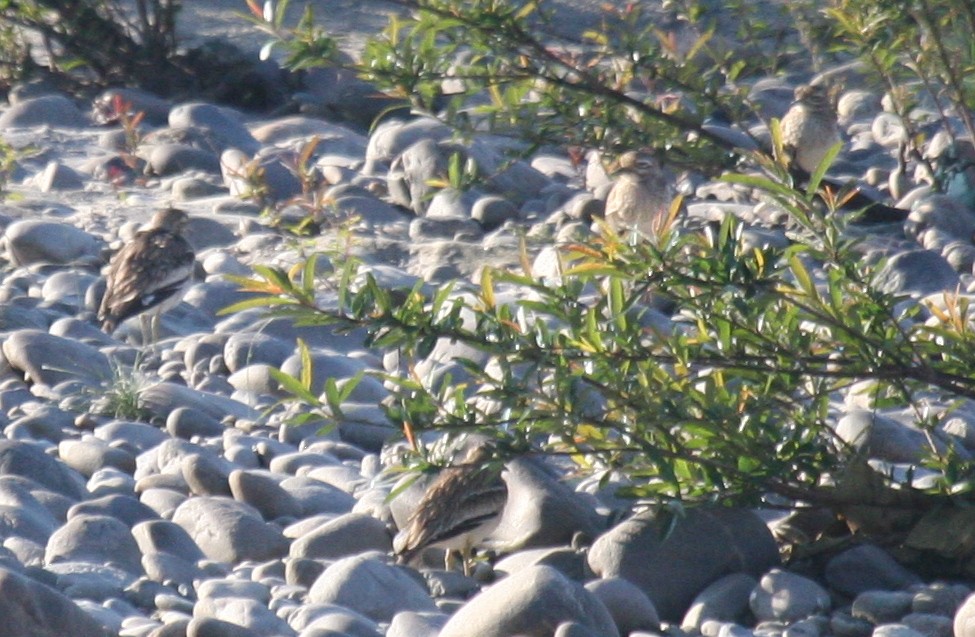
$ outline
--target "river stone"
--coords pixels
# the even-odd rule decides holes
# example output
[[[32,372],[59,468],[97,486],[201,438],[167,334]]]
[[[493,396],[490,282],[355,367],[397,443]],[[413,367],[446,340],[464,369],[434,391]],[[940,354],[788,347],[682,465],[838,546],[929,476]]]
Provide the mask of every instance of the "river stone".
[[[517,207],[508,200],[502,197],[492,195],[478,198],[473,205],[470,216],[486,230],[490,231],[501,226],[507,221],[517,219],[518,215]]]
[[[289,624],[303,636],[307,635],[311,636],[318,635],[325,637],[332,635],[354,637],[381,637],[383,634],[378,624],[365,616],[347,608],[332,604],[305,604],[295,610],[289,617]]]
[[[909,426],[898,421],[867,410],[855,409],[840,418],[836,426],[836,433],[839,438],[858,452],[866,453],[870,458],[876,458],[894,462],[918,463],[930,453],[929,445],[933,442],[938,446],[938,452],[947,452],[947,446],[935,431],[929,435],[918,428]]]
[[[923,634],[905,625],[896,623],[877,625],[872,634],[873,637],[924,637]]]
[[[263,637],[292,637],[295,633],[284,620],[278,617],[264,604],[257,600],[240,597],[216,598],[202,599],[194,605],[194,616],[198,618],[209,617],[226,621],[249,630]]]
[[[504,574],[510,574],[529,567],[539,565],[545,565],[555,568],[568,578],[579,581],[584,581],[588,575],[585,560],[585,554],[569,546],[553,546],[519,550],[498,560],[494,565],[494,572]]]
[[[82,175],[75,170],[65,165],[58,161],[51,161],[46,165],[44,169],[32,178],[33,185],[39,190],[46,193],[58,190],[79,190],[84,188],[84,179]]]
[[[162,382],[151,385],[140,392],[141,404],[151,413],[166,416],[180,406],[195,410],[217,420],[222,420],[226,416],[255,421],[261,417],[259,412],[238,401],[221,395],[200,391],[174,383]]]
[[[140,551],[127,526],[114,518],[103,515],[79,515],[70,519],[49,537],[45,555],[46,564],[51,565],[60,562],[88,562],[101,565],[113,566],[135,575],[143,574]]]
[[[447,614],[439,613],[404,611],[394,616],[386,632],[384,637],[436,637],[449,618]]]
[[[58,444],[58,456],[67,465],[89,479],[98,470],[107,467],[112,467],[131,474],[135,469],[135,456],[122,449],[112,447],[105,442],[91,436],[87,436],[83,439],[63,440]]]
[[[285,360],[294,352],[295,344],[260,332],[242,332],[231,334],[226,341],[223,351],[224,360],[229,371],[235,372],[251,364],[261,363],[276,367],[280,367]]]
[[[211,416],[190,408],[180,407],[169,413],[166,420],[166,430],[172,437],[188,440],[198,437],[212,437],[221,435],[226,427],[218,420]]]
[[[235,147],[245,152],[253,154],[259,150],[261,145],[251,134],[243,123],[241,115],[234,110],[206,103],[194,102],[178,105],[169,112],[168,123],[172,129],[205,130],[211,138],[215,137],[224,148]]]
[[[86,484],[86,488],[92,497],[98,498],[110,495],[127,495],[135,493],[137,484],[133,477],[127,473],[111,467],[105,467],[94,472]]]
[[[55,336],[36,330],[17,330],[9,335],[3,342],[2,347],[3,354],[12,367],[23,372],[29,382],[43,383],[52,387],[65,381],[76,380],[93,385],[105,382],[112,378],[112,367],[105,355],[93,347],[81,342]]]
[[[900,618],[899,623],[904,625],[918,632],[926,637],[952,637],[953,631],[953,623],[952,618],[940,615],[919,613],[909,613]]]
[[[523,160],[513,160],[504,154],[491,139],[481,136],[472,140],[470,144],[457,148],[464,151],[477,165],[478,174],[484,175],[491,191],[502,196],[516,205],[523,204],[551,184],[550,179]]]
[[[104,243],[94,236],[69,224],[35,219],[13,221],[5,230],[4,237],[9,257],[14,265],[93,263],[99,262]]]
[[[173,555],[191,563],[196,563],[206,557],[184,528],[171,521],[158,519],[152,519],[133,525],[131,532],[139,548],[144,554],[155,553],[164,553]]]
[[[371,516],[358,513],[349,513],[332,519],[303,534],[292,543],[289,552],[291,558],[337,559],[371,551],[386,553],[392,550],[391,535],[383,522]]]
[[[389,622],[396,613],[406,610],[431,612],[436,610],[436,606],[422,585],[403,569],[383,563],[377,553],[368,553],[337,560],[327,567],[308,591],[308,600],[314,603],[324,603],[340,605],[362,614],[375,621]]]
[[[356,499],[351,495],[331,485],[302,476],[293,476],[282,481],[281,486],[301,505],[301,517],[321,513],[345,513],[351,511],[356,504]]]
[[[431,200],[439,189],[434,183],[438,180],[442,180],[448,171],[449,157],[437,143],[428,138],[424,138],[405,149],[391,166],[389,177],[390,182],[395,183],[402,182],[407,190],[402,195],[397,196],[398,190],[391,188],[390,194],[394,202],[410,209],[418,216],[425,216]]]
[[[639,513],[599,537],[589,551],[588,562],[593,571],[602,577],[623,577],[640,587],[652,601],[663,619],[676,622],[684,615],[693,600],[706,586],[731,573],[744,572],[757,576],[779,562],[778,548],[767,527],[758,516],[747,510],[715,507],[687,509],[676,521],[652,511]]]
[[[302,507],[280,484],[284,476],[277,475],[267,471],[235,469],[231,472],[229,478],[229,485],[231,493],[236,500],[247,503],[260,512],[264,519],[269,521],[284,517],[296,517],[301,515]]]
[[[40,503],[30,497],[30,499],[21,499],[21,503],[15,505],[4,503],[0,505],[0,535],[4,538],[17,537],[39,545],[45,544],[58,527],[58,523]],[[0,493],[0,502],[7,499],[5,494]]]
[[[959,583],[951,584],[943,582],[934,582],[916,588],[912,606],[912,613],[938,614],[952,618],[968,596],[971,590],[968,586]]]
[[[585,588],[596,596],[604,605],[610,613],[621,635],[627,635],[638,630],[654,631],[659,629],[660,620],[652,603],[640,589],[625,579],[619,578],[596,579],[586,583]]]
[[[98,637],[109,637],[106,630],[68,598],[54,590],[29,578],[0,567],[0,615],[3,619],[0,633],[12,637]]]
[[[466,637],[470,635],[481,637],[509,637],[516,634],[528,637],[549,637],[552,633],[552,627],[566,621],[575,621],[601,637],[618,637],[620,634],[610,613],[599,599],[580,584],[566,578],[553,568],[545,566],[536,566],[518,572],[496,583],[469,601],[455,612],[441,630],[439,637]]]
[[[576,533],[581,533],[594,538],[604,527],[604,522],[588,501],[559,481],[551,471],[538,459],[518,458],[508,463],[502,476],[508,487],[508,499],[497,528],[491,535],[498,545],[508,549],[569,544]]]
[[[301,193],[301,185],[297,178],[282,162],[281,158],[271,155],[252,157],[233,147],[223,152],[220,158],[221,173],[224,185],[228,188],[231,195],[242,197],[247,196],[254,187],[248,177],[255,170],[262,170],[263,185],[266,189],[266,196],[272,201],[284,201]]]
[[[234,468],[234,464],[206,448],[199,453],[189,453],[182,456],[180,462],[180,469],[182,474],[193,494],[209,496],[231,496],[232,492],[229,483],[229,477]]]
[[[167,594],[160,594],[150,597],[150,602],[147,606],[154,606],[161,611],[165,610],[168,606],[188,605],[187,612],[192,610],[192,600],[180,598],[176,594],[190,595],[195,582],[205,579],[209,574],[195,564],[191,563],[171,554],[165,553],[149,553],[144,555],[142,561],[146,574],[146,579],[139,581],[155,583],[173,591],[173,602],[166,601]]]
[[[195,617],[187,621],[183,634],[175,633],[171,637],[208,637],[267,637],[267,635],[247,627],[212,617]]]
[[[12,426],[24,428],[30,432],[31,437],[45,439],[56,443],[73,434],[74,428],[74,416],[69,412],[64,411],[52,405],[46,404],[30,410],[30,412],[14,420]]]
[[[319,119],[301,116],[294,116],[275,119],[261,123],[250,130],[252,136],[264,145],[273,145],[294,140],[305,141],[313,137],[318,137],[321,142],[330,147],[334,141],[342,142],[355,142],[357,150],[353,155],[361,157],[364,153],[367,141],[365,137],[343,126]]]
[[[700,630],[704,622],[709,621],[745,623],[746,619],[750,612],[749,599],[752,591],[759,584],[755,578],[745,573],[734,573],[723,577],[710,584],[695,597],[681,623],[682,630]]]
[[[910,612],[913,601],[914,594],[906,591],[864,591],[854,599],[851,611],[852,616],[865,619],[876,625],[898,622],[902,617]]]
[[[118,420],[114,420],[99,426],[94,430],[94,436],[114,446],[135,451],[140,453],[156,446],[168,438],[166,433],[153,426],[146,423]]]
[[[854,596],[869,590],[901,590],[920,583],[919,577],[895,561],[887,552],[872,544],[863,544],[847,550],[835,556],[825,565],[825,579],[830,587],[846,595]]]
[[[11,128],[23,128],[41,126],[49,126],[55,128],[84,128],[90,125],[88,119],[70,99],[60,95],[46,95],[30,99],[24,100],[13,105],[0,115],[0,130]]]
[[[450,128],[438,120],[428,117],[421,117],[406,123],[396,120],[389,120],[377,126],[369,139],[365,155],[365,159],[367,166],[392,162],[394,158],[402,154],[407,148],[424,139],[436,142],[448,138],[452,132]]]
[[[81,499],[84,489],[84,482],[79,475],[45,453],[40,446],[29,442],[0,440],[0,476],[7,475],[22,476],[67,498],[76,501]]]
[[[959,275],[941,255],[929,250],[914,250],[898,253],[889,258],[877,274],[876,283],[882,290],[890,294],[909,294],[920,296],[954,289],[960,285]]]
[[[80,502],[71,507],[68,512],[68,519],[83,515],[99,515],[108,516],[121,522],[130,528],[139,523],[152,520],[157,520],[158,516],[152,509],[130,495],[120,494],[112,494]]]
[[[751,610],[758,621],[794,622],[829,610],[831,605],[829,593],[818,584],[811,579],[776,568],[762,576],[756,588],[752,591],[749,602]]]
[[[975,594],[968,597],[961,605],[955,614],[953,627],[954,637],[975,637]]]
[[[258,512],[251,507],[228,498],[216,496],[202,496],[189,499],[179,505],[173,515],[173,521],[185,530],[208,558],[233,564],[245,560],[263,561],[281,557],[287,552],[288,543],[278,528],[263,521]]]

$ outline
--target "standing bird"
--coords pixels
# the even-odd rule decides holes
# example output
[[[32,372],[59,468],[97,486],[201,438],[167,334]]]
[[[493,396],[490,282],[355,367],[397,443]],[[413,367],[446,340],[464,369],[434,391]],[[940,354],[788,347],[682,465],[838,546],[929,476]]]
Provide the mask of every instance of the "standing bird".
[[[122,322],[139,314],[142,324],[143,343],[155,342],[158,336],[158,322],[161,314],[178,304],[192,275],[195,256],[191,245],[180,235],[189,220],[187,213],[173,207],[156,212],[146,228],[138,232],[111,260],[106,277],[107,285],[98,313],[104,331],[111,333]]]
[[[469,450],[461,464],[446,468],[431,482],[406,525],[394,538],[393,547],[400,563],[407,563],[426,547],[446,548],[449,562],[450,550],[459,550],[462,554],[464,574],[468,575],[472,548],[490,534],[497,526],[507,500],[507,486],[501,478],[501,467],[492,461],[492,445],[480,444]]]
[[[831,100],[827,86],[823,84],[799,85],[794,91],[795,100],[781,120],[780,125],[783,146],[790,168],[797,168],[808,174],[813,173],[831,148],[841,141],[834,107]]]
[[[667,223],[672,203],[676,194],[668,175],[654,156],[641,151],[628,151],[620,156],[617,161],[616,177],[605,204],[605,219],[609,226],[616,232],[635,230],[646,236],[653,237],[657,236]]]

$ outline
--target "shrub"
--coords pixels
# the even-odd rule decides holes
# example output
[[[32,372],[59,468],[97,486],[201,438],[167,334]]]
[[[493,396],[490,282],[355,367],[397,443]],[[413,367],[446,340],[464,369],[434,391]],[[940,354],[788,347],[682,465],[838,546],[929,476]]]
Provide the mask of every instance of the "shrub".
[[[605,230],[591,241],[558,247],[559,273],[545,280],[534,276],[526,246],[521,273],[484,268],[477,287],[458,283],[433,293],[385,290],[348,258],[333,254],[323,275],[315,257],[291,273],[260,266],[244,286],[263,295],[236,308],[260,306],[303,323],[367,328],[372,348],[398,351],[401,365],[384,379],[396,388],[385,408],[411,442],[417,431],[480,432],[505,441],[505,447],[567,456],[584,472],[620,481],[623,493],[656,501],[760,503],[796,508],[827,506],[865,534],[887,534],[911,548],[957,555],[969,550],[932,541],[953,501],[971,500],[970,466],[964,452],[935,442],[934,425],[958,401],[975,398],[973,320],[968,296],[951,292],[921,301],[885,293],[877,265],[868,263],[839,209],[854,201],[854,192],[823,181],[829,159],[801,185],[773,155],[715,132],[706,117],[718,110],[745,136],[756,115],[744,77],[765,71],[712,44],[716,32],[699,22],[696,38],[683,47],[630,6],[609,13],[604,30],[585,34],[585,44],[562,41],[545,31],[540,2],[401,0],[413,15],[393,18],[387,31],[367,47],[361,73],[470,135],[480,130],[521,139],[525,153],[545,144],[611,150],[652,145],[666,150],[666,160],[749,187],[789,215],[791,245],[779,248],[745,242],[746,227],[733,216],[699,230],[672,225],[657,239],[632,241]],[[821,47],[820,55],[875,57],[879,76],[894,91],[902,80],[892,70],[912,72],[943,100],[945,123],[958,115],[969,90],[967,55],[941,55],[933,37],[952,26],[940,20],[916,23],[885,19],[888,3],[836,1],[822,19],[850,38],[841,49]],[[923,464],[937,469],[939,478],[924,486],[872,468],[865,453],[841,440],[835,430],[838,402],[853,392],[873,410],[908,408],[930,443]],[[441,342],[460,342],[479,354],[476,360],[454,360],[447,372],[420,376],[416,366]],[[906,37],[884,52],[881,37],[860,28],[867,23]],[[686,2],[673,18],[692,21],[706,15],[704,6]],[[920,41],[928,47],[923,60],[904,61],[902,45]],[[962,3],[949,1],[954,15],[968,18]],[[816,44],[809,30],[793,40]],[[771,147],[780,146],[772,121]]]

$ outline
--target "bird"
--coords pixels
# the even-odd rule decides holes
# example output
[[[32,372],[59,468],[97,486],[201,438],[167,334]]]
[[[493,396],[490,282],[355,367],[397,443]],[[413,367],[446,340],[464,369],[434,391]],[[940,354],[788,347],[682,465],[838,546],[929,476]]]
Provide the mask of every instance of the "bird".
[[[797,86],[794,91],[794,100],[780,122],[780,128],[783,150],[790,173],[799,181],[806,181],[815,171],[831,149],[842,141],[829,88],[826,84],[814,82]],[[863,192],[860,187],[825,178],[820,182],[835,192],[846,190],[844,209],[860,211],[855,223],[863,224],[901,222],[907,218],[909,211],[877,201]]]
[[[141,316],[143,343],[155,342],[158,336],[158,323],[160,315],[180,302],[184,290],[192,276],[195,257],[192,247],[181,234],[190,219],[186,212],[175,208],[166,208],[155,213],[146,228],[140,231],[113,256],[107,270],[105,291],[97,314],[104,332],[112,333],[120,323],[135,316]]]
[[[615,179],[605,202],[605,219],[610,228],[619,233],[629,230],[635,230],[648,237],[656,237],[667,224],[671,207],[676,193],[668,174],[655,157],[647,152],[630,150],[620,155],[616,162]]]
[[[794,100],[780,122],[780,128],[783,148],[790,168],[799,168],[808,175],[813,173],[830,150],[841,141],[835,110],[827,86],[821,83],[799,85],[794,91]]]
[[[443,469],[430,484],[405,525],[394,538],[393,548],[399,562],[407,565],[423,550],[432,546],[447,549],[445,562],[449,570],[450,552],[455,549],[462,554],[464,575],[470,575],[470,560],[473,547],[486,538],[498,525],[507,500],[507,487],[501,476],[502,466],[493,460],[494,448],[490,443],[481,443],[470,448],[460,463]]]

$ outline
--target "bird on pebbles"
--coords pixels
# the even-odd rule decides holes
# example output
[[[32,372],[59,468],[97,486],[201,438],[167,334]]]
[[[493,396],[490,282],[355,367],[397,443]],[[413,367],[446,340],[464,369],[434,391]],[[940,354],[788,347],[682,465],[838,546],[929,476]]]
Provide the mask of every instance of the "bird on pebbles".
[[[796,87],[794,94],[795,99],[780,121],[780,129],[783,149],[788,168],[801,181],[813,174],[831,149],[842,140],[830,89],[824,82],[813,82]],[[862,211],[858,219],[858,223],[876,223],[903,222],[910,211],[876,201],[863,193],[859,187],[853,187],[846,196],[845,209]],[[822,183],[837,191],[849,186],[824,177]]]
[[[644,151],[626,151],[616,160],[615,178],[606,200],[605,209],[605,219],[610,228],[619,233],[634,230],[648,237],[657,236],[667,224],[676,192],[669,174],[654,156]]]
[[[404,527],[395,537],[393,547],[399,563],[409,563],[426,548],[435,547],[446,549],[445,564],[450,569],[451,551],[460,551],[465,575],[470,575],[472,549],[486,538],[498,526],[507,498],[507,487],[501,476],[501,465],[493,460],[493,446],[483,443],[471,448],[460,463],[443,469],[430,484]]]
[[[159,316],[180,302],[184,290],[192,276],[195,256],[192,247],[181,234],[190,220],[186,212],[175,208],[168,208],[156,212],[147,227],[139,232],[114,255],[108,267],[106,278],[106,289],[97,314],[104,331],[111,333],[123,322],[138,315],[141,320],[143,343],[153,343],[157,341]]]
[[[812,174],[832,148],[841,141],[836,115],[828,87],[824,84],[799,85],[794,92],[795,100],[781,120],[780,125],[783,149],[790,167],[797,167],[808,174]]]

